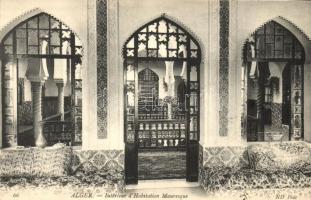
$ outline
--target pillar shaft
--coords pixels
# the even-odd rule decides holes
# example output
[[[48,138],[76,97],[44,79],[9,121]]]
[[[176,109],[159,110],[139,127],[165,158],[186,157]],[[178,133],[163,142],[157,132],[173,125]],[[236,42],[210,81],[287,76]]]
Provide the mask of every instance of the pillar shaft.
[[[64,83],[58,83],[56,84],[58,88],[58,105],[57,110],[60,115],[61,113],[61,121],[64,121]]]
[[[256,86],[258,86],[257,95],[257,109],[258,127],[258,141],[264,141],[264,132],[263,117],[263,113],[264,95],[264,89],[262,84],[261,82]]]
[[[257,109],[258,127],[258,141],[263,141],[265,140],[264,135],[264,112],[265,92],[265,88],[264,84],[267,76],[266,72],[264,69],[266,66],[267,68],[266,63],[258,63],[259,76],[257,82]]]
[[[17,86],[15,85],[14,85],[16,78],[14,75],[16,67],[13,63],[8,63],[4,66],[3,89],[3,96],[4,94],[3,103],[3,111],[4,115],[2,116],[4,117],[3,124],[4,122],[3,131],[4,136],[3,138],[3,142],[5,147],[13,147],[17,146],[17,136],[16,125],[17,127],[16,120],[16,104],[14,100],[16,96],[15,97],[16,92],[14,88]]]
[[[45,144],[45,140],[43,136],[42,125],[42,82],[31,82],[32,97],[33,107],[33,127],[36,146],[44,146]]]

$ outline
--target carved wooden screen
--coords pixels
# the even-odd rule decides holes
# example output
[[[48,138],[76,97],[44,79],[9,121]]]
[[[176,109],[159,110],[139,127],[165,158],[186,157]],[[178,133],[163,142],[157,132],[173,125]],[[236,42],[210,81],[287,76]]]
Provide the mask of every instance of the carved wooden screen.
[[[145,69],[139,72],[138,76],[139,96],[138,103],[139,107],[138,116],[139,119],[155,119],[160,118],[159,113],[157,109],[159,90],[159,79],[158,75],[148,68]]]
[[[198,124],[199,110],[199,103],[198,99],[199,93],[199,68],[201,52],[197,43],[185,30],[163,16],[143,26],[128,39],[125,45],[123,54],[125,59],[125,74],[126,92],[125,96],[127,100],[125,111],[126,127],[127,133],[125,136],[126,142],[133,142],[137,140],[142,148],[150,148],[178,147],[186,145],[186,131],[189,131],[189,140],[198,140],[199,122]],[[169,68],[175,70],[176,66],[183,66],[183,75],[171,73],[171,79],[174,79],[174,90],[179,94],[170,94],[163,98],[158,97],[159,87],[167,87]],[[162,66],[166,69],[166,76],[160,77],[150,69],[146,68],[141,71],[139,66],[145,62],[149,62],[155,65],[161,65],[156,62],[162,62]],[[138,138],[135,139],[135,126],[138,133]],[[145,80],[148,75],[151,80]],[[145,143],[146,138],[149,142]]]
[[[126,183],[137,183],[138,171],[138,150],[164,150],[168,149],[180,151],[186,151],[187,157],[187,181],[196,181],[198,177],[198,152],[199,130],[199,97],[200,79],[199,81],[201,53],[199,46],[192,36],[181,27],[172,21],[162,16],[139,28],[126,42],[123,51],[124,62],[125,104],[125,167]],[[143,99],[143,95],[147,96],[149,100]]]

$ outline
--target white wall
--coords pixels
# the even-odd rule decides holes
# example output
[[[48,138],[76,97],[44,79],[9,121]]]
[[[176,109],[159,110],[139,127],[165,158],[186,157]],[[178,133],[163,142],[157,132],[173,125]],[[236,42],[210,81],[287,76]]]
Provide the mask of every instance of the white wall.
[[[26,75],[27,67],[28,67],[28,63],[26,59],[19,59],[18,64],[18,78],[24,78],[24,100],[27,101],[32,101],[31,88],[31,82],[27,79],[25,75]]]
[[[282,86],[283,81],[282,77],[282,73],[287,63],[279,62],[269,62],[269,65],[270,77],[277,77],[279,80],[279,92],[276,94],[274,91],[272,101],[274,103],[282,103],[283,85]],[[251,84],[252,80],[249,80],[248,87],[247,92],[248,90],[248,99],[255,100],[257,100],[257,88],[255,84]]]
[[[143,1],[133,0],[119,0],[117,4],[118,11],[117,28],[119,37],[115,38],[119,54],[117,58],[118,67],[122,72],[123,60],[120,54],[126,40],[140,27],[165,13],[166,17],[172,20],[190,32],[199,43],[202,51],[201,74],[201,113],[200,111],[201,125],[200,129],[201,139],[200,143],[205,146],[208,143],[212,145],[217,140],[218,132],[218,114],[219,106],[217,102],[218,97],[217,93],[218,81],[217,68],[218,70],[218,33],[218,26],[217,22],[218,18],[217,11],[219,3],[205,0],[182,0],[184,1],[176,0],[147,0]],[[118,126],[118,127],[122,127],[117,129],[123,132],[123,122],[122,120]],[[118,80],[122,83],[121,78],[117,78],[116,76],[108,76]],[[210,35],[210,31],[214,32],[216,36],[215,38]],[[124,110],[120,110],[118,115],[121,116]],[[119,85],[119,90],[123,90],[123,85]],[[211,21],[212,17],[215,21]],[[123,102],[123,97],[120,98]]]
[[[279,91],[277,95],[274,91],[273,94],[273,99],[272,97],[273,103],[277,103],[281,104],[283,100],[283,79],[282,74],[285,67],[287,63],[271,62],[269,62],[270,76],[271,77],[277,77],[279,80]]]
[[[123,69],[122,48],[127,38],[141,26],[165,13],[168,17],[182,26],[192,34],[198,41],[202,50],[201,75],[201,139],[200,143],[204,146],[227,145],[241,144],[241,117],[240,106],[242,102],[241,95],[241,82],[242,48],[245,41],[257,28],[266,22],[279,16],[284,17],[304,32],[307,36],[311,36],[311,1],[258,1],[230,0],[230,35],[229,100],[229,118],[228,130],[230,130],[228,137],[220,137],[218,132],[219,128],[219,99],[218,95],[219,69],[219,0],[133,0],[108,0],[108,81],[108,139],[97,140],[97,104],[96,97],[97,93],[96,70],[96,17],[95,0],[56,0],[52,1],[40,0],[0,0],[0,39],[20,21],[42,11],[46,12],[61,20],[78,35],[84,48],[83,67],[83,149],[124,149],[123,138]],[[305,119],[311,119],[311,112],[306,112],[311,109],[311,68],[310,59],[308,58],[305,65]],[[307,45],[309,41],[303,36],[295,26],[286,25],[304,45],[307,56],[311,55],[311,46]],[[311,142],[311,123],[305,123],[305,139]],[[281,23],[283,19],[278,18]]]
[[[218,55],[218,37],[211,38],[209,34],[210,27],[215,28],[215,33],[218,33],[217,28],[217,23],[211,22],[209,17],[218,17],[217,13],[218,3],[214,4],[210,1],[204,0],[196,0],[195,3],[191,0],[183,0],[182,2],[178,0],[147,0],[143,1],[137,0],[108,0],[108,89],[108,106],[107,110],[108,114],[108,138],[100,141],[95,139],[91,139],[93,136],[87,139],[89,144],[94,144],[89,148],[96,148],[96,146],[104,146],[107,148],[124,148],[123,138],[124,130],[124,124],[123,107],[124,103],[123,90],[123,67],[122,48],[127,39],[140,27],[165,13],[167,17],[174,21],[190,32],[199,43],[202,51],[201,74],[201,122],[201,139],[200,143],[204,145],[207,141],[213,144],[212,137],[203,137],[208,134],[218,136],[218,109],[216,90],[218,79],[217,73]],[[209,54],[205,51],[211,46]]]

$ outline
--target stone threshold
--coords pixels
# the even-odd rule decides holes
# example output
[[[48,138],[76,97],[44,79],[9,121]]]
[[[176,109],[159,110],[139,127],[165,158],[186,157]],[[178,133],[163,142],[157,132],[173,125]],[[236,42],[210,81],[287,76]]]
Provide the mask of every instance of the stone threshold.
[[[160,180],[139,180],[137,185],[126,185],[125,188],[126,190],[139,189],[152,189],[171,188],[184,188],[199,187],[199,183],[197,182],[187,182],[186,179],[162,179]]]

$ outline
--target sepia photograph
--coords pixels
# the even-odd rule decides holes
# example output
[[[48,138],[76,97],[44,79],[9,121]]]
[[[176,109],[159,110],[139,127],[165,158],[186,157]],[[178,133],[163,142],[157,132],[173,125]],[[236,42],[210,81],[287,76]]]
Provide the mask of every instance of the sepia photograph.
[[[311,4],[311,0],[52,0],[0,0],[0,200],[200,200],[311,200]]]

